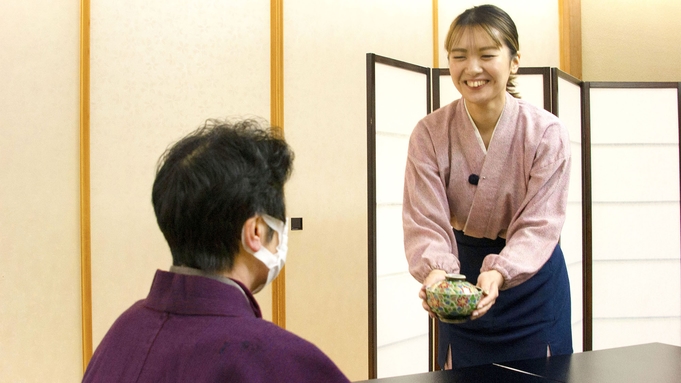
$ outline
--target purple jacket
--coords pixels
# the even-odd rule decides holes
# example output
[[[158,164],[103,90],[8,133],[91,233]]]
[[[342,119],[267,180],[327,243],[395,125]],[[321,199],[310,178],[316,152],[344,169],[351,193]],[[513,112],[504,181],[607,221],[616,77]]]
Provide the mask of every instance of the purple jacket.
[[[243,292],[236,287],[210,278],[173,273],[157,270],[148,298],[137,302],[116,320],[96,350],[84,375],[83,382],[319,382],[350,382],[335,364],[313,344],[261,318],[259,306],[247,288],[239,284]]]

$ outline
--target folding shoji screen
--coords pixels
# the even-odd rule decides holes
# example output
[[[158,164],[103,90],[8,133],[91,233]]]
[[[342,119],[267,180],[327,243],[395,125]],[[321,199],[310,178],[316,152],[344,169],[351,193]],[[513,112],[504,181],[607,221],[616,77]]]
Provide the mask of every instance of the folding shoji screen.
[[[583,82],[555,68],[520,68],[516,85],[522,98],[559,116],[569,129],[572,152],[571,178],[566,220],[561,237],[571,284],[574,352],[653,342],[681,345],[681,252],[680,159],[681,83],[623,83]],[[436,330],[421,311],[416,292],[419,286],[408,273],[402,245],[401,213],[402,183],[409,135],[425,107],[430,113],[431,88],[433,110],[460,97],[453,85],[447,69],[430,69],[371,54],[367,58],[368,119],[369,299],[372,366],[375,375],[380,377],[419,372],[434,368],[433,355]]]
[[[460,97],[452,83],[447,69],[431,69],[368,53],[367,58],[368,144],[369,290],[371,375],[377,378],[422,372],[435,368],[434,359],[435,334],[437,330],[421,308],[417,293],[420,286],[409,273],[404,253],[401,219],[403,180],[409,136],[415,124],[429,112]],[[573,330],[575,341],[581,348],[582,328],[582,236],[581,123],[581,90],[579,81],[549,68],[522,68],[518,76],[517,87],[524,99],[552,111],[560,109],[571,131],[574,161],[570,196],[570,205],[562,241],[568,264],[573,292]],[[558,101],[558,94],[562,94],[562,101]],[[432,110],[430,105],[432,87]]]

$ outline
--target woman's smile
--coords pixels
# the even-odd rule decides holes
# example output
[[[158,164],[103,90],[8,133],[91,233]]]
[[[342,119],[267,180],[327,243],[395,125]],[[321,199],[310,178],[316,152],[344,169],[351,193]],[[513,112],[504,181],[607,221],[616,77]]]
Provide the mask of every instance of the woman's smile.
[[[484,29],[480,27],[464,28],[450,48],[448,57],[450,72],[455,86],[469,105],[473,104],[478,108],[493,110],[500,113],[505,102],[506,88],[509,78],[517,69],[519,62],[518,55],[511,55],[511,51],[506,45],[500,44]]]

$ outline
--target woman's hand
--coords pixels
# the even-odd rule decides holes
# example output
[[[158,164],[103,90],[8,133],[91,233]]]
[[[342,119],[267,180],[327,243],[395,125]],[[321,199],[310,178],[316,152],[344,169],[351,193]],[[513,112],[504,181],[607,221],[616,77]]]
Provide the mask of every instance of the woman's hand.
[[[483,299],[479,302],[476,310],[471,314],[471,320],[475,320],[485,315],[494,304],[499,294],[499,288],[504,284],[504,279],[500,272],[496,270],[490,270],[479,274],[477,282],[477,286],[483,289]]]
[[[437,317],[431,310],[427,303],[426,298],[427,300],[426,289],[427,287],[440,281],[445,280],[445,276],[447,273],[443,270],[432,270],[429,274],[424,281],[422,286],[419,292],[419,296],[422,300],[422,305],[424,309],[428,312],[430,317],[435,318]]]

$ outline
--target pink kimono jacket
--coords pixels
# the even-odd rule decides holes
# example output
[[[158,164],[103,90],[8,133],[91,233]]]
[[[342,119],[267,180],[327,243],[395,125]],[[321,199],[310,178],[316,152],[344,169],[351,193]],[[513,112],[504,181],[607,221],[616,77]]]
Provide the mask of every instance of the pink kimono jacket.
[[[552,114],[507,94],[505,106],[486,153],[481,146],[462,99],[441,108],[422,119],[415,128],[410,139],[404,186],[403,219],[405,250],[411,274],[422,283],[432,269],[440,269],[452,273],[459,273],[458,251],[452,228],[463,231],[465,235],[480,238],[506,238],[506,247],[498,254],[491,254],[485,257],[481,271],[498,270],[504,278],[503,290],[518,285],[532,277],[546,262],[557,244],[565,218],[570,168],[570,145],[567,128]],[[477,186],[468,182],[471,173],[480,176]]]

